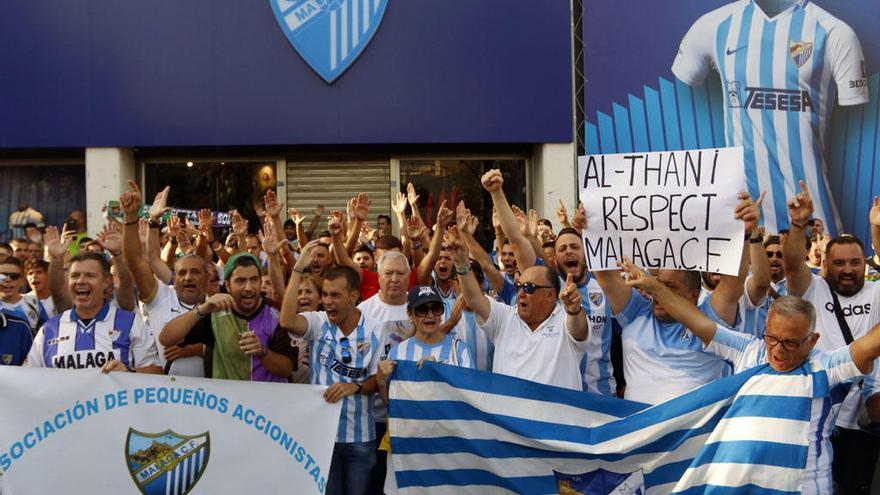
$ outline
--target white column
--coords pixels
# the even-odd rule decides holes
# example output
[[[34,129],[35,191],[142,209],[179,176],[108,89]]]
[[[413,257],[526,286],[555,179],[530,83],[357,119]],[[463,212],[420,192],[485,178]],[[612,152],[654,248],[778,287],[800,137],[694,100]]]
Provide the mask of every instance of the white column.
[[[574,215],[574,209],[577,202],[577,175],[575,151],[575,143],[543,143],[535,146],[533,155],[534,159],[532,196],[532,204],[539,217],[550,219],[554,226],[554,231],[558,231],[559,227],[555,213],[559,200],[563,201],[569,212],[569,219]]]
[[[87,148],[85,153],[87,222],[89,235],[93,236],[102,229],[105,220],[101,210],[108,200],[118,200],[121,193],[128,190],[127,180],[135,180],[135,163],[132,149],[123,148]]]

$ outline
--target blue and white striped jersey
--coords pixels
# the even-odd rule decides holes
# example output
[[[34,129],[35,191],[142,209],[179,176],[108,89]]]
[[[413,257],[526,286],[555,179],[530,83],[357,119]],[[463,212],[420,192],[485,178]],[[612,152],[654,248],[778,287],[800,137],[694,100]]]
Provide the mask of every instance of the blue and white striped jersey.
[[[830,352],[812,351],[807,361],[797,369],[786,373],[773,372],[781,378],[787,375],[813,375],[813,398],[810,404],[800,404],[800,400],[787,396],[785,385],[781,380],[777,392],[780,407],[787,407],[791,415],[809,414],[810,423],[807,463],[802,475],[801,493],[808,494],[822,493],[827,494],[834,493],[831,474],[832,449],[830,438],[841,402],[848,392],[851,382],[862,374],[852,361],[849,345]],[[719,356],[732,364],[736,373],[768,362],[765,342],[743,333],[729,330],[718,324],[714,340],[706,347],[706,351]]]
[[[719,73],[725,96],[725,125],[727,146],[743,146],[748,190],[754,198],[766,191],[762,218],[771,233],[788,226],[786,199],[797,194],[799,180],[804,180],[815,203],[815,216],[840,230],[841,221],[829,191],[823,152],[826,142],[825,136],[834,99],[833,81],[836,85],[838,101],[841,105],[865,104],[869,99],[864,59],[858,38],[850,27],[809,0],[791,0],[787,9],[771,18],[752,0],[739,0],[708,13],[695,22],[683,39],[672,67],[676,77],[690,86],[703,84],[710,69]]]
[[[747,287],[740,299],[739,311],[740,317],[736,330],[753,336],[758,339],[762,339],[765,332],[767,315],[774,298],[768,294],[760,304],[754,304],[748,296]],[[783,278],[780,282],[776,283],[771,282],[771,288],[780,296],[787,295],[787,280]],[[748,284],[748,278],[745,283]]]
[[[589,336],[587,342],[586,353],[582,359],[580,365],[584,391],[610,396],[615,395],[617,387],[611,363],[612,321],[611,307],[608,303],[604,293],[595,278],[588,275],[588,281],[582,286],[577,287],[583,297],[582,303],[589,322]],[[560,280],[563,285],[565,280]]]
[[[37,331],[43,323],[47,321],[49,317],[37,296],[30,294],[25,294],[15,303],[7,303],[0,300],[0,309],[3,309],[10,313],[16,314],[21,318],[27,321],[31,329],[32,336],[36,335]]]
[[[475,362],[475,368],[484,371],[492,371],[494,350],[494,346],[485,333],[477,324],[475,314],[470,311],[462,311],[461,318],[454,328],[448,334],[464,342],[472,351]]]
[[[309,379],[311,384],[328,386],[337,383],[363,382],[376,372],[381,351],[380,340],[382,332],[381,324],[362,315],[356,328],[347,336],[335,325],[328,321],[326,312],[301,312],[308,322],[307,332],[302,338],[309,342]],[[374,395],[354,394],[343,399],[339,428],[336,441],[342,443],[359,443],[375,440],[374,409]]]
[[[82,321],[74,308],[54,317],[43,325],[36,337],[27,358],[26,366],[70,369],[99,368],[112,359],[117,359],[127,366],[133,368],[159,365],[155,342],[145,323],[135,313],[123,310],[106,301],[98,314],[87,324]]]
[[[446,334],[441,342],[434,344],[430,344],[420,341],[414,336],[407,339],[392,348],[389,359],[396,361],[418,361],[427,357],[434,357],[436,362],[474,369],[475,365],[470,347],[450,334]]]

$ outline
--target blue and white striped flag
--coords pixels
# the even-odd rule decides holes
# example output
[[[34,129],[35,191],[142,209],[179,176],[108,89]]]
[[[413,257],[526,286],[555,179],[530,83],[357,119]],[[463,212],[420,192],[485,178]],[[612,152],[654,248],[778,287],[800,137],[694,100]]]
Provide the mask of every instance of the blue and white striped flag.
[[[782,495],[798,493],[807,456],[813,383],[810,375],[778,374],[767,366],[757,367],[710,384],[665,403],[653,406],[543,385],[503,375],[428,363],[420,371],[413,363],[399,362],[391,381],[389,412],[393,463],[400,493],[460,494],[641,493],[636,486],[643,478],[645,494],[745,493]],[[586,493],[577,487],[590,486]]]

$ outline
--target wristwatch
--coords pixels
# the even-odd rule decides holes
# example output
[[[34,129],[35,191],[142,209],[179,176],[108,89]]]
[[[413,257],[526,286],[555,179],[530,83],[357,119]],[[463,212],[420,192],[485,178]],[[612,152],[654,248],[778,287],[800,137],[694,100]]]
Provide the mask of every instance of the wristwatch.
[[[356,390],[355,394],[360,394],[362,389],[362,382],[356,382],[358,381],[354,382],[357,386],[357,390]]]

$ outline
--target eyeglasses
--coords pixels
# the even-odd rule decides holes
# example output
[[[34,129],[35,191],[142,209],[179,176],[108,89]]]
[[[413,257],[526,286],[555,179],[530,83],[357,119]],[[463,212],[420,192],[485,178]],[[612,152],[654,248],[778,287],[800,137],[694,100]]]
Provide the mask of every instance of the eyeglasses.
[[[767,251],[766,253],[769,259],[770,258],[776,257],[782,260],[783,256],[783,255],[782,251]]]
[[[21,273],[1,272],[0,271],[0,275],[5,276],[3,277],[8,278],[13,281],[16,281],[20,279],[22,275]]]
[[[515,291],[518,293],[521,290],[528,294],[532,294],[538,289],[552,289],[555,287],[544,285],[540,285],[529,282],[523,283],[518,283],[518,282],[514,284]]]
[[[779,339],[768,334],[764,335],[763,339],[768,346],[774,347],[778,344],[782,346],[785,350],[792,351],[798,348],[812,336],[813,332],[810,332],[807,336],[802,339],[798,340],[787,340]]]
[[[431,302],[414,308],[413,313],[418,317],[424,317],[430,312],[437,316],[443,315],[445,311],[445,307],[443,303],[437,302]]]
[[[343,363],[347,364],[351,363],[352,359],[351,349],[348,337],[342,337],[339,341],[341,348],[341,356]]]

